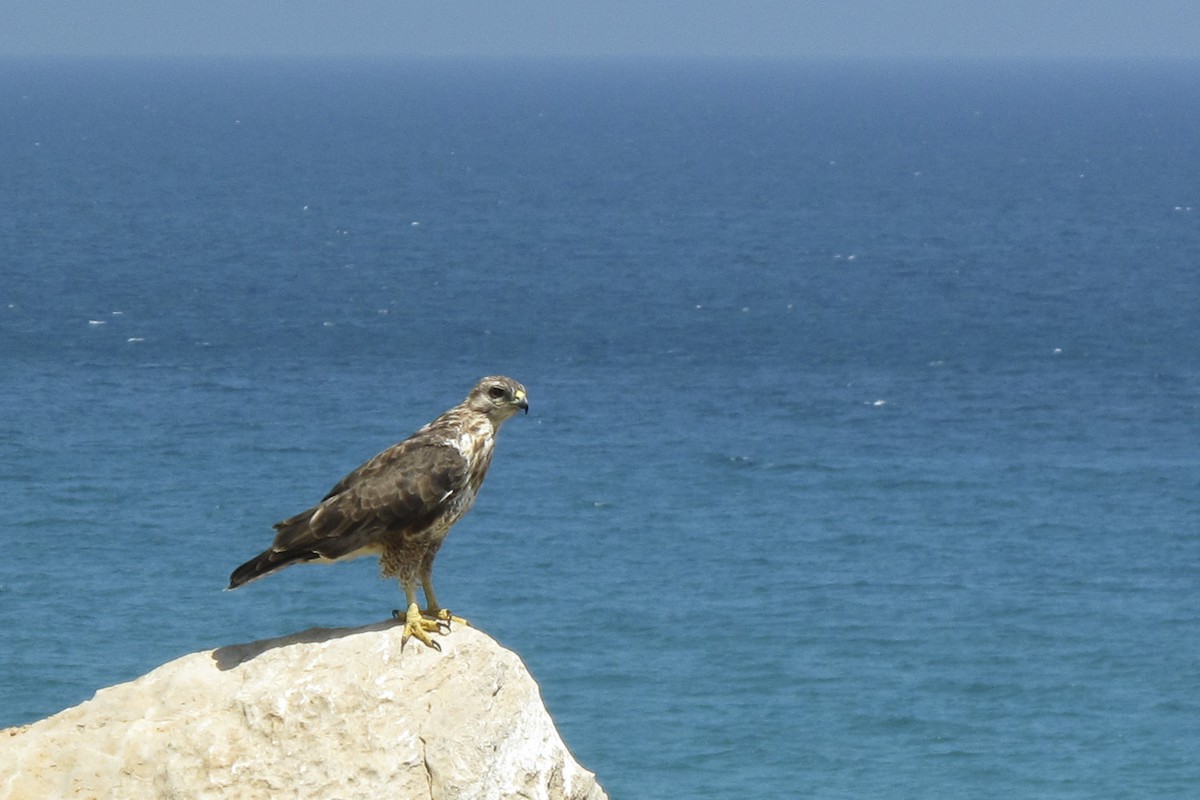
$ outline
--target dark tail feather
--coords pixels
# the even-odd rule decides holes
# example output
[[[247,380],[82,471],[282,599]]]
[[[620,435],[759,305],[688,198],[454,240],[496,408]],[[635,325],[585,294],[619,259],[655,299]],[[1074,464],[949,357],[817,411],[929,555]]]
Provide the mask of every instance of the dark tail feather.
[[[323,505],[311,508],[275,525],[277,533],[272,546],[233,571],[228,588],[230,590],[294,564],[317,560],[333,561],[364,554],[378,533],[374,527],[354,529],[353,520],[345,517],[337,507],[327,508]]]
[[[235,589],[245,584],[275,572],[293,564],[310,561],[321,557],[312,551],[283,553],[269,549],[238,567],[231,573],[228,590]]]

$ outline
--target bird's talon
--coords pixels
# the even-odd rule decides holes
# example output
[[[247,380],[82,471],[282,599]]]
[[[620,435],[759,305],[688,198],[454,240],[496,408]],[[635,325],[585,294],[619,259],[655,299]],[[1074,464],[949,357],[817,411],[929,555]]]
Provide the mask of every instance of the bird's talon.
[[[448,630],[453,624],[463,625],[467,627],[471,627],[470,623],[465,619],[455,615],[449,609],[441,608],[433,615],[441,624],[445,624]]]
[[[423,617],[417,605],[413,603],[408,608],[404,617],[405,622],[401,642],[401,651],[409,637],[415,637],[427,646],[441,652],[440,644],[431,638],[430,633],[435,631],[440,633],[440,625],[436,622]]]

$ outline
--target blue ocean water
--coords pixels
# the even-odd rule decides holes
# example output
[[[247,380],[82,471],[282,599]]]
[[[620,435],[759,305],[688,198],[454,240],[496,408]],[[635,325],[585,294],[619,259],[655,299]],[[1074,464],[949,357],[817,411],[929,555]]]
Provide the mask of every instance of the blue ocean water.
[[[195,62],[31,61],[0,62],[0,365],[0,499],[6,512],[0,568],[0,726],[34,721],[190,651],[321,626],[365,624],[386,617],[400,593],[368,563],[292,569],[234,592],[221,592],[231,569],[269,543],[272,523],[312,503],[348,470],[459,400],[481,374],[508,373],[528,385],[533,411],[507,424],[477,508],[453,532],[436,565],[440,599],[526,659],[567,742],[615,798],[1192,797],[1200,781],[1200,354],[1200,63],[1175,63]]]

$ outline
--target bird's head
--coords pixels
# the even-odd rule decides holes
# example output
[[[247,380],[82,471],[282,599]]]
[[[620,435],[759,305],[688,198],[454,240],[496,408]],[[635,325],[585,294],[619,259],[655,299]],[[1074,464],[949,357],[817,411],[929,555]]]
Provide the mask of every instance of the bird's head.
[[[480,380],[467,397],[466,405],[475,411],[486,414],[497,425],[522,410],[527,413],[529,408],[526,390],[523,385],[510,378],[502,376],[489,376]]]

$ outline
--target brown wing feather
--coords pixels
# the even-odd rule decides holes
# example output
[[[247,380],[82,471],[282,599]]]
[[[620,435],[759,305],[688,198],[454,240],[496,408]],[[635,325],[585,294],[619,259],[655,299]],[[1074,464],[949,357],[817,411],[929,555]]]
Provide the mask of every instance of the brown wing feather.
[[[377,545],[383,536],[413,534],[433,525],[455,495],[467,487],[469,465],[460,452],[427,430],[380,453],[340,480],[320,504],[276,524],[277,534],[271,547],[235,570],[231,576],[230,589],[295,563],[320,559],[331,560],[352,556]]]

